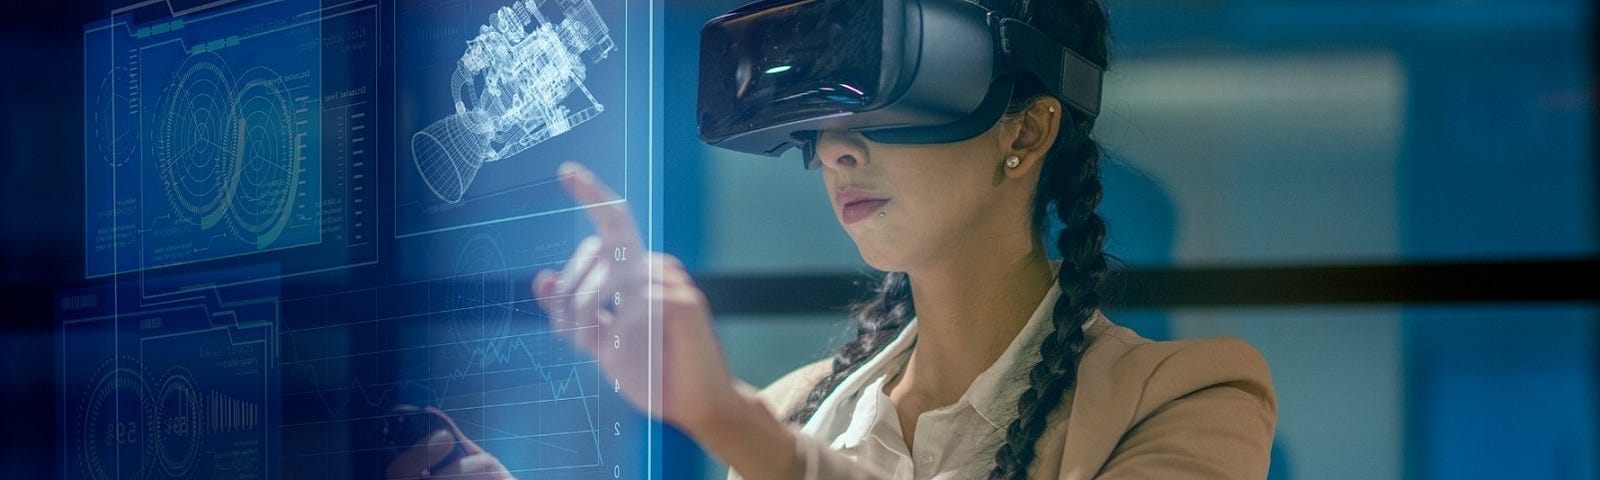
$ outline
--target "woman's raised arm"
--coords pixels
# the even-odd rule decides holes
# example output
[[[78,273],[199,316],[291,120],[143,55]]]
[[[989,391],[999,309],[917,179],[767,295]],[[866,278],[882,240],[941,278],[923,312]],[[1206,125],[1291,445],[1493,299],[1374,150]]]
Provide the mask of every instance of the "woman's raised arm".
[[[582,241],[562,271],[539,271],[532,284],[534,297],[552,321],[552,326],[571,342],[595,357],[606,373],[626,385],[658,384],[662,391],[659,409],[653,408],[645,388],[622,388],[625,397],[636,407],[678,427],[711,452],[749,478],[793,478],[802,466],[796,462],[796,435],[769,413],[754,396],[738,391],[714,334],[707,300],[675,257],[645,249],[627,204],[583,166],[568,161],[560,169],[563,185],[584,208],[599,234]],[[617,348],[623,339],[649,339],[650,305],[656,305],[660,316],[662,357],[659,363],[648,362],[649,349]],[[619,249],[645,254],[611,255]],[[655,365],[655,371],[643,371],[638,365]]]

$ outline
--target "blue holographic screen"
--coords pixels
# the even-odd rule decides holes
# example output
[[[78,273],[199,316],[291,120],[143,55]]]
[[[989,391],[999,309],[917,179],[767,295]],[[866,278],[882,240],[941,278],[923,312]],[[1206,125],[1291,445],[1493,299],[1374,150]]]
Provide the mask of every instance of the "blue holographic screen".
[[[648,478],[655,426],[620,398],[625,385],[604,375],[593,359],[560,341],[557,330],[594,327],[545,316],[530,296],[529,281],[539,268],[560,268],[591,226],[560,187],[555,169],[563,161],[581,161],[615,189],[646,227],[653,226],[653,71],[657,3],[614,0],[377,1],[299,0],[195,2],[155,0],[121,6],[83,27],[83,273],[88,286],[56,293],[59,468],[65,478],[382,478],[397,450],[384,446],[379,427],[397,405],[436,406],[520,478]],[[618,348],[649,348],[650,339],[624,339]]]

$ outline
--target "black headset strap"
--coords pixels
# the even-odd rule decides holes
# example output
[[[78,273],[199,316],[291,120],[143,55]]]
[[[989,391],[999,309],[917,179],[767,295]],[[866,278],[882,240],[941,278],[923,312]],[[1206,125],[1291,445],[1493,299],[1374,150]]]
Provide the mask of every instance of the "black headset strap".
[[[1053,93],[1075,109],[1093,118],[1099,114],[1101,99],[1103,68],[1091,62],[1069,48],[1065,48],[1034,27],[1016,19],[1003,18],[999,20],[998,34],[1002,64],[1008,68],[1033,74]],[[991,19],[998,18],[991,13]]]

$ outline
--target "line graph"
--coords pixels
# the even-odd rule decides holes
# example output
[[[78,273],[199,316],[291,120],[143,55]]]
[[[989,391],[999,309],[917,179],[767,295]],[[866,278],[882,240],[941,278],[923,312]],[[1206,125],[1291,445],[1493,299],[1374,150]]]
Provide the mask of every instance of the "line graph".
[[[547,318],[527,294],[526,282],[536,268],[559,265],[515,261],[530,252],[506,252],[493,232],[462,234],[454,243],[457,254],[434,262],[434,268],[449,274],[358,291],[286,300],[282,340],[284,462],[291,478],[297,465],[327,465],[326,459],[355,459],[353,465],[382,465],[391,455],[376,438],[376,426],[396,404],[433,406],[446,413],[477,443],[493,453],[511,470],[536,479],[553,473],[594,476],[612,467],[607,460],[615,449],[615,431],[633,416],[594,360],[563,341],[562,334],[596,327]],[[550,251],[564,251],[566,243],[550,243]]]
[[[552,450],[530,458],[524,469],[598,467],[605,462],[594,415],[599,394],[589,392],[599,383],[592,360],[553,364],[539,363],[538,352],[519,336],[506,343],[502,351],[480,350],[478,361],[455,368],[441,376],[369,381],[359,377],[348,378],[348,383],[335,383],[320,377],[314,361],[299,360],[288,376],[303,375],[311,389],[284,392],[284,400],[292,411],[304,402],[311,402],[329,416],[323,420],[287,420],[282,427],[289,430],[301,428],[342,428],[383,418],[381,409],[417,392],[451,416],[481,445],[508,445],[499,450],[513,452],[504,461],[514,464],[519,452],[529,452],[529,448]],[[284,460],[294,463],[297,459],[348,455],[364,449],[375,451],[373,447],[317,451],[293,451],[292,446]]]

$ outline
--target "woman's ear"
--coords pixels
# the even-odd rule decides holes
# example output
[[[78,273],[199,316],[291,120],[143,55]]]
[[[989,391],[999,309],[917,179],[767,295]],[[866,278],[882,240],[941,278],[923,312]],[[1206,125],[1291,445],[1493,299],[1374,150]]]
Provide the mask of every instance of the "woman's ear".
[[[1060,129],[1063,112],[1061,103],[1055,98],[1048,96],[1041,96],[1016,117],[1010,144],[1007,156],[1017,156],[1021,162],[1015,167],[1006,166],[1007,176],[1024,174],[1039,167],[1056,139]]]

